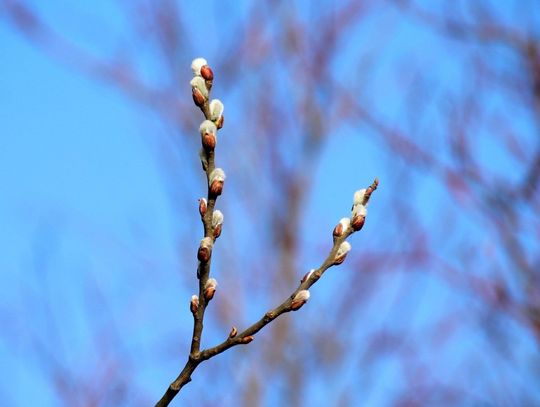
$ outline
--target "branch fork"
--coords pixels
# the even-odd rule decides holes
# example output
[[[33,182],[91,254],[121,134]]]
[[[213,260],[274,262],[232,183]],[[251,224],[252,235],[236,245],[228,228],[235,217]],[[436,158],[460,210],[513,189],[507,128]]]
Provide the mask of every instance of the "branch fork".
[[[191,82],[193,99],[196,106],[200,108],[205,118],[199,129],[202,147],[199,153],[203,170],[207,174],[208,188],[207,197],[199,200],[198,209],[204,229],[204,236],[199,245],[197,256],[198,261],[197,276],[199,280],[199,294],[191,297],[190,308],[194,321],[190,352],[186,364],[178,376],[170,385],[163,396],[157,403],[157,407],[167,406],[184,386],[191,381],[191,376],[199,364],[235,346],[248,344],[254,340],[256,334],[263,328],[281,315],[293,311],[297,311],[308,302],[310,295],[309,288],[318,281],[325,271],[331,267],[342,264],[352,247],[346,239],[353,233],[363,228],[367,214],[367,206],[371,196],[378,186],[377,179],[367,188],[355,192],[350,217],[341,219],[333,230],[333,246],[324,262],[316,269],[312,269],[303,276],[297,289],[279,305],[265,313],[262,318],[241,332],[233,326],[226,339],[218,345],[201,351],[200,346],[202,337],[204,314],[209,303],[216,294],[217,282],[214,278],[210,278],[212,252],[216,240],[221,234],[224,217],[220,210],[215,210],[216,201],[222,193],[226,177],[223,169],[215,167],[215,149],[218,141],[217,132],[222,128],[224,121],[223,113],[224,109],[223,103],[218,99],[210,100],[210,93],[214,78],[213,71],[204,58],[197,58],[191,63],[194,77]]]

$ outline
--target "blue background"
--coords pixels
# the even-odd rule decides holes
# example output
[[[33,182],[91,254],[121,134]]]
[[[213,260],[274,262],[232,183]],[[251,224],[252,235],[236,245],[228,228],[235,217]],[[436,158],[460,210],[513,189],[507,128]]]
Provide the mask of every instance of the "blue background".
[[[494,70],[519,74],[524,67],[508,47],[447,38],[390,2],[365,2],[335,46],[329,65],[332,84],[310,83],[301,67],[322,42],[323,24],[340,28],[343,6],[329,2],[178,2],[177,14],[182,23],[169,50],[157,41],[156,24],[149,16],[150,2],[25,2],[48,27],[34,36],[12,22],[13,1],[0,2],[0,301],[0,405],[152,405],[178,373],[186,360],[192,326],[187,302],[196,289],[196,249],[202,233],[195,206],[206,190],[198,161],[200,112],[192,105],[189,86],[191,59],[203,55],[214,68],[216,78],[213,93],[225,103],[225,127],[219,132],[218,161],[228,174],[225,192],[217,207],[225,213],[224,232],[217,245],[214,271],[220,285],[205,325],[207,347],[222,341],[232,324],[243,328],[286,297],[296,286],[296,279],[325,259],[333,226],[348,213],[354,191],[379,178],[382,185],[373,198],[364,230],[351,238],[353,249],[344,265],[331,271],[314,287],[309,304],[297,313],[284,316],[296,342],[287,342],[277,352],[277,366],[271,366],[257,353],[275,345],[281,328],[265,329],[249,347],[234,349],[200,366],[175,405],[256,405],[243,396],[245,386],[260,386],[258,404],[287,405],[294,399],[305,405],[397,405],[416,391],[428,405],[529,405],[540,403],[538,341],[525,322],[482,300],[471,282],[502,281],[521,305],[525,294],[515,268],[479,202],[487,192],[479,188],[460,195],[448,188],[448,173],[461,174],[448,147],[449,106],[461,106],[468,96],[506,124],[526,158],[518,161],[492,130],[498,127],[474,112],[468,136],[491,191],[522,178],[537,142],[539,128],[532,103],[486,81],[482,92],[477,92],[471,72],[475,58],[487,58]],[[297,230],[296,277],[280,277],[274,231],[275,213],[286,213],[269,154],[274,127],[277,153],[285,168],[300,174],[306,185]],[[492,2],[485,3],[496,22],[538,39],[540,12],[536,2]],[[393,145],[386,132],[363,115],[332,121],[341,101],[344,86],[385,126],[424,150],[432,158],[424,161],[409,157],[404,144]],[[312,125],[297,113],[309,108],[310,102],[327,107],[325,140],[310,159],[302,163],[300,144]],[[520,209],[520,228],[515,231],[530,264],[538,265],[538,194],[532,204]],[[421,7],[438,15],[474,22],[463,1],[453,9],[446,3],[426,1]],[[283,29],[294,18],[304,24],[306,42],[293,51]],[[302,389],[296,389],[282,370],[301,365]],[[325,349],[324,335],[338,337],[343,347]],[[339,366],[313,355],[338,353]],[[487,298],[493,298],[493,287],[487,284]],[[145,86],[134,86],[130,74]],[[348,313],[346,304],[359,301]],[[463,111],[455,119],[465,122]]]

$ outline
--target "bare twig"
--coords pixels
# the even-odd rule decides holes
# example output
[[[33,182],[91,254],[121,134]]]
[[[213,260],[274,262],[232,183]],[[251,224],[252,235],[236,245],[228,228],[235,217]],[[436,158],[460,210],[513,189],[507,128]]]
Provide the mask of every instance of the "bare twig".
[[[203,322],[205,310],[215,291],[216,281],[210,277],[211,255],[214,243],[221,231],[222,213],[214,209],[217,198],[221,193],[224,179],[224,172],[215,166],[214,150],[217,140],[217,131],[223,124],[223,107],[219,101],[209,101],[210,92],[214,75],[204,59],[198,58],[192,64],[195,76],[192,82],[194,103],[199,106],[206,119],[200,127],[202,140],[201,161],[208,180],[208,197],[199,201],[199,210],[204,228],[204,238],[201,242],[198,252],[199,264],[197,274],[199,281],[199,296],[193,296],[190,305],[194,320],[194,324],[189,357],[184,367],[176,379],[172,382],[156,405],[158,407],[167,406],[184,386],[191,381],[191,376],[199,364],[235,346],[250,343],[258,332],[282,314],[300,309],[307,301],[310,295],[308,289],[319,280],[326,270],[342,263],[351,247],[346,238],[363,227],[367,212],[366,208],[372,193],[378,188],[378,178],[366,189],[360,190],[355,193],[351,217],[342,219],[333,230],[333,246],[324,262],[316,269],[311,270],[301,280],[297,288],[279,305],[265,313],[258,321],[239,333],[236,327],[232,328],[227,338],[221,344],[200,351],[200,346],[203,329]]]

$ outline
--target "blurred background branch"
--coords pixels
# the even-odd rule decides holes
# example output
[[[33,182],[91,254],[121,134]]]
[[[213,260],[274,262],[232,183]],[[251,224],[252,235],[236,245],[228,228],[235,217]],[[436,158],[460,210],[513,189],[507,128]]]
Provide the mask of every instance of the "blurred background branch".
[[[196,247],[189,234],[197,227],[196,202],[201,193],[195,119],[189,95],[189,61],[203,53],[221,75],[217,91],[230,109],[220,143],[229,178],[222,208],[234,229],[224,229],[223,249],[213,262],[224,297],[216,298],[207,334],[209,345],[226,336],[232,324],[245,325],[281,299],[330,249],[328,232],[343,215],[341,206],[355,189],[379,175],[385,185],[347,262],[329,274],[299,318],[285,317],[258,338],[257,345],[235,350],[212,361],[182,395],[184,404],[223,405],[532,405],[540,403],[539,379],[540,309],[539,255],[540,103],[539,11],[536,2],[357,1],[304,3],[282,1],[190,4],[169,0],[100,2],[91,6],[6,0],[0,2],[2,69],[0,176],[8,196],[0,198],[2,253],[0,267],[8,272],[0,305],[3,330],[0,358],[12,373],[2,381],[1,404],[22,405],[13,389],[31,386],[27,401],[47,405],[147,405],[157,398],[188,349],[192,322],[184,302],[195,289],[192,272]],[[176,318],[179,323],[165,326],[162,321]]]

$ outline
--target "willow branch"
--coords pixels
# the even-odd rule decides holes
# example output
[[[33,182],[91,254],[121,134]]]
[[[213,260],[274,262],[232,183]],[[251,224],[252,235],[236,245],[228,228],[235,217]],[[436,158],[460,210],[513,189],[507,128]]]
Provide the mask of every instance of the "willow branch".
[[[197,271],[199,282],[199,295],[192,297],[190,308],[193,314],[194,322],[190,352],[187,362],[178,376],[170,385],[156,406],[167,406],[184,386],[191,381],[191,376],[199,364],[235,346],[250,343],[258,332],[282,314],[299,310],[310,298],[309,288],[316,283],[329,268],[343,263],[351,246],[346,240],[353,233],[362,229],[367,212],[366,208],[372,193],[378,188],[377,178],[368,188],[355,192],[351,217],[341,219],[333,231],[333,245],[328,255],[319,268],[312,270],[302,278],[297,288],[280,304],[267,312],[257,321],[238,334],[237,327],[232,327],[227,339],[213,347],[200,350],[205,310],[215,291],[215,280],[210,278],[211,258],[214,243],[221,231],[222,214],[214,209],[216,201],[221,192],[225,175],[222,170],[215,168],[214,148],[217,141],[216,132],[223,124],[223,107],[220,101],[208,101],[214,75],[204,60],[195,59],[192,66],[195,76],[192,82],[194,102],[202,111],[206,119],[200,126],[203,147],[201,154],[202,165],[207,177],[208,185],[207,198],[200,201],[199,210],[204,229],[204,238],[201,242],[198,252],[199,265]]]

